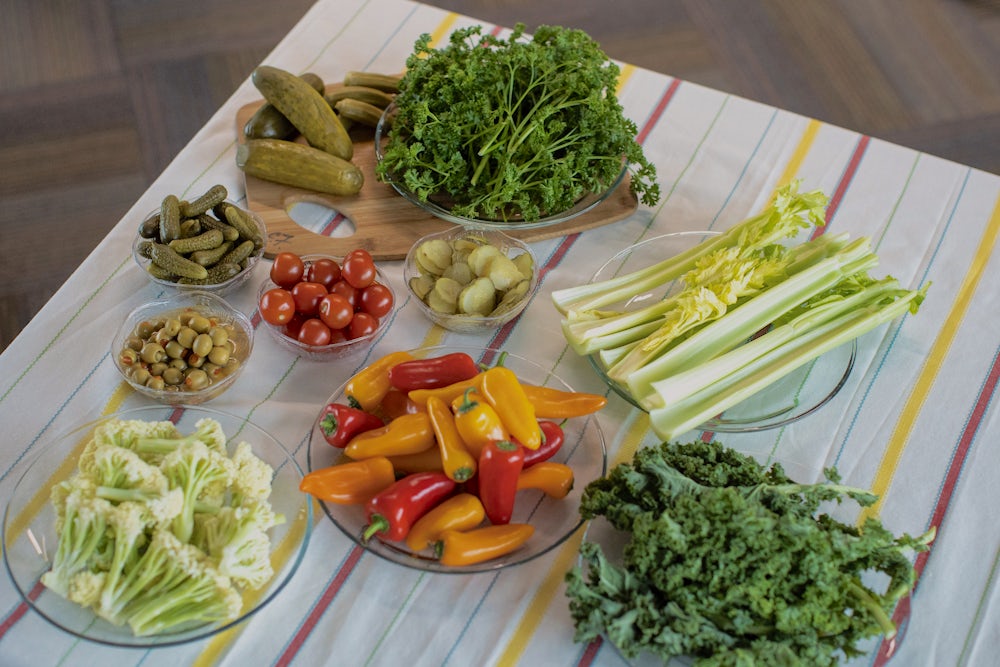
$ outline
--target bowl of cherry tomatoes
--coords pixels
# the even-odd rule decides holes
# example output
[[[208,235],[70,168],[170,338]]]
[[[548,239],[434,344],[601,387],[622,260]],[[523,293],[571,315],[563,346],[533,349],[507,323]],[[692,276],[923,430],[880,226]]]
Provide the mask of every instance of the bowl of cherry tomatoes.
[[[274,258],[269,275],[259,288],[257,306],[262,323],[276,341],[285,349],[311,360],[323,361],[341,358],[365,349],[386,328],[395,305],[395,294],[386,278],[365,249],[355,249],[343,258],[320,254],[300,255],[288,252],[278,253]]]

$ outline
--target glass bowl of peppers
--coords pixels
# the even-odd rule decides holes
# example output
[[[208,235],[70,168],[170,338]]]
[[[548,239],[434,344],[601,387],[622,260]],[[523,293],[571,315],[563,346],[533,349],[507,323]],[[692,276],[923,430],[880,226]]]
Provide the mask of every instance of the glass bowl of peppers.
[[[576,391],[547,368],[525,358],[496,349],[441,346],[386,354],[357,372],[327,400],[312,426],[301,490],[314,496],[329,518],[355,543],[389,561],[421,570],[444,573],[488,572],[527,562],[562,544],[582,523],[578,509],[583,488],[606,473],[606,443],[596,415],[606,403],[605,396]]]

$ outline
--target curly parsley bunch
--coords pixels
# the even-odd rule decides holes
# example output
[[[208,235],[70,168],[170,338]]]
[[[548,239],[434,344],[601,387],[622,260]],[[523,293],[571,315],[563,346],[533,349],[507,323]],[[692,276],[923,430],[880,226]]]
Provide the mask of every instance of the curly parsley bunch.
[[[443,197],[452,202],[452,212],[465,217],[531,222],[572,207],[581,197],[609,188],[620,175],[625,161],[632,174],[632,190],[648,205],[656,204],[660,195],[654,167],[645,157],[636,140],[636,124],[625,117],[614,92],[620,70],[584,31],[541,25],[531,39],[523,39],[525,26],[519,23],[508,39],[483,34],[481,25],[455,30],[445,48],[431,49],[426,33],[417,40],[395,101],[397,111],[378,173],[381,180],[396,179],[423,201]]]

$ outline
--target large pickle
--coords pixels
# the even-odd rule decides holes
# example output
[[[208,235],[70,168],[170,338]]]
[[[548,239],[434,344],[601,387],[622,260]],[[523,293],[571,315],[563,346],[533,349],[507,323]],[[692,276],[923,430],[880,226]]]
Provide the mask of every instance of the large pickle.
[[[244,133],[247,138],[260,138],[287,139],[292,137],[297,131],[294,125],[270,102],[265,102],[248,120],[244,126]],[[325,88],[323,80],[317,75],[312,73],[304,73],[299,77],[317,91],[322,94]]]
[[[256,68],[252,75],[252,81],[265,98],[284,115],[313,147],[349,161],[353,155],[353,144],[346,130],[333,110],[320,93],[299,77],[279,68],[263,65]]]
[[[236,164],[248,174],[270,181],[336,195],[353,195],[360,191],[364,181],[363,173],[356,165],[320,150],[294,142],[268,139],[256,139],[237,146]]]

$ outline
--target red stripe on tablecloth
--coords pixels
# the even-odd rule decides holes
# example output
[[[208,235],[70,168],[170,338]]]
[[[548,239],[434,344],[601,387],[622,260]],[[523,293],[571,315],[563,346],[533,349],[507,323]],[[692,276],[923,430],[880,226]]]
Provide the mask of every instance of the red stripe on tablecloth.
[[[668,105],[672,99],[682,80],[674,78],[656,106],[647,119],[643,127],[639,132],[637,136],[637,141],[640,145],[644,143],[648,135],[656,124]]]
[[[824,232],[836,213],[865,153],[870,142],[870,136],[862,136],[858,141],[851,158],[827,207],[826,214],[826,225],[816,228],[813,232],[811,238],[815,238]]]
[[[291,641],[286,649],[275,664],[280,667],[284,667],[290,663],[301,648],[312,631],[353,570],[365,550],[358,546],[354,546],[343,564]]]
[[[4,637],[9,630],[28,612],[29,606],[27,602],[23,601],[17,605],[15,609],[0,625],[0,641]],[[27,598],[33,602],[40,596],[45,587],[39,580],[29,592]]]
[[[598,653],[603,643],[603,639],[599,637],[590,642],[586,648],[577,664],[577,667],[588,667],[592,664]]]
[[[861,135],[849,161],[843,172],[825,213],[825,225],[814,229],[810,238],[814,239],[825,232],[831,223],[860,165],[862,159],[870,142],[870,137]],[[711,442],[715,436],[715,431],[704,431],[701,436],[702,442]]]
[[[1000,384],[1000,353],[994,357],[994,361],[975,403],[969,419],[962,433],[948,468],[931,517],[930,526],[936,528],[941,526],[957,486],[959,478],[974,439]],[[892,640],[883,640],[876,655],[874,667],[881,667],[891,658],[896,648],[905,635],[911,610],[911,601],[908,595],[897,606],[892,618],[898,629],[897,636]],[[929,550],[917,555],[914,566],[917,574],[917,584],[930,556]]]

